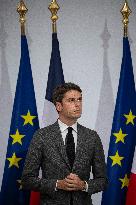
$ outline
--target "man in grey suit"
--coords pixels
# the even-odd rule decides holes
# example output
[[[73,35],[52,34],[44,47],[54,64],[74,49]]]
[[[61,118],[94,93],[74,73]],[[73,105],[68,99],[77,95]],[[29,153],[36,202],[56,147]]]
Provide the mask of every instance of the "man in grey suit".
[[[53,96],[53,102],[59,115],[57,122],[47,127],[38,130],[34,135],[29,148],[22,176],[22,184],[25,189],[27,189],[40,192],[41,196],[41,205],[92,205],[91,195],[101,191],[106,187],[107,183],[105,163],[103,148],[100,138],[96,132],[77,123],[77,119],[80,118],[82,111],[82,91],[79,86],[72,83],[66,83],[59,86],[55,89]],[[40,167],[42,170],[42,178],[38,177]],[[93,179],[90,178],[91,171],[93,174]]]

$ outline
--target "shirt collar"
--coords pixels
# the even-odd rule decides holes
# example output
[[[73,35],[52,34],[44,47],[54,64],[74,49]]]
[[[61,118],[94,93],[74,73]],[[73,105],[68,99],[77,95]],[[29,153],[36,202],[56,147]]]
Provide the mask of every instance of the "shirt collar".
[[[61,132],[64,132],[69,126],[64,123],[62,121],[61,122],[59,118],[58,121],[58,122]],[[72,127],[75,132],[77,133],[77,122],[75,123],[71,126],[69,127]]]

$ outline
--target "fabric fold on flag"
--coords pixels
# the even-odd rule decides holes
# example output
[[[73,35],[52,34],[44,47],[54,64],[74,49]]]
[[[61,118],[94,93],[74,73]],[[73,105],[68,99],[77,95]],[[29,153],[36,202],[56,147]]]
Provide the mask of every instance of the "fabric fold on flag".
[[[26,36],[21,35],[21,55],[20,64],[17,82],[15,95],[13,108],[9,136],[5,165],[2,183],[0,198],[0,205],[29,205],[30,192],[22,189],[21,181],[21,177],[25,159],[30,142],[34,133],[39,127],[37,111],[33,81],[30,61],[28,48]]]
[[[119,83],[117,96],[115,109],[114,114],[111,134],[107,162],[107,172],[108,176],[109,184],[102,197],[102,205],[125,205],[126,199],[126,195],[128,187],[130,174],[131,170],[134,153],[136,141],[135,132],[136,134],[136,96],[134,79],[132,63],[130,48],[129,42],[127,37],[123,37],[123,55]]]

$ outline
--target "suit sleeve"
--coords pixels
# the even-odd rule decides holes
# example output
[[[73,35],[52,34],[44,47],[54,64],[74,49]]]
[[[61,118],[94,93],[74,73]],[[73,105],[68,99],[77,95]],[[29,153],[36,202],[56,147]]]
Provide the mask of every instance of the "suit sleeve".
[[[49,179],[51,180],[44,179],[39,177],[39,171],[41,164],[42,159],[42,155],[43,143],[42,134],[40,130],[38,130],[34,135],[29,147],[25,162],[24,169],[22,175],[22,185],[24,189],[27,189],[40,192],[43,193],[53,194],[53,193],[55,190],[56,183],[56,179]]]
[[[102,144],[100,139],[97,133],[95,131],[94,133],[95,142],[94,149],[94,153],[92,163],[92,167],[93,179],[90,179],[88,182],[88,192],[89,194],[93,194],[104,190],[106,188],[108,181],[107,182],[106,171],[105,158]]]

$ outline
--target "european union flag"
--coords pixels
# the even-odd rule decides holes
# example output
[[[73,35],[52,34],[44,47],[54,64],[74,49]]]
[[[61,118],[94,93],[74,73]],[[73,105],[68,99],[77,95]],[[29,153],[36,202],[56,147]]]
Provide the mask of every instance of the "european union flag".
[[[127,188],[128,188],[129,180],[133,158],[136,141],[136,96],[134,79],[132,63],[130,48],[128,38],[124,36],[123,43],[123,54],[121,70],[118,90],[115,109],[111,134],[109,149],[107,163],[107,169],[108,173],[109,185],[107,189],[103,194],[102,205],[125,205]]]
[[[132,62],[130,48],[128,38],[124,36],[123,43],[123,55],[121,68],[119,84],[114,115],[112,128],[109,149],[107,163],[107,168],[109,183],[107,190],[103,194],[102,201],[102,205],[125,205],[126,195],[127,189],[129,182],[129,177],[131,170],[136,141],[136,102],[136,96],[134,79]]]
[[[32,137],[34,133],[39,127],[38,117],[37,112],[35,96],[33,82],[31,67],[28,48],[26,36],[21,35],[21,56],[20,65],[17,83],[15,96],[12,115],[11,124],[8,143],[6,158],[4,171],[0,199],[0,205],[29,205],[29,192],[22,189],[21,182],[21,176],[28,147],[30,143]]]

